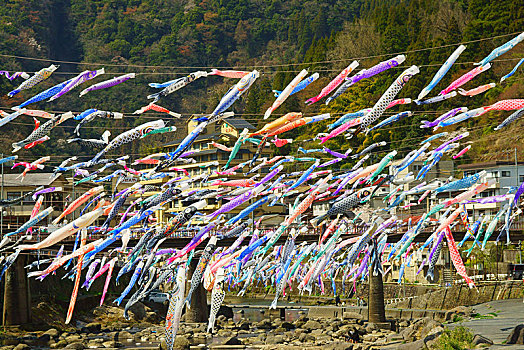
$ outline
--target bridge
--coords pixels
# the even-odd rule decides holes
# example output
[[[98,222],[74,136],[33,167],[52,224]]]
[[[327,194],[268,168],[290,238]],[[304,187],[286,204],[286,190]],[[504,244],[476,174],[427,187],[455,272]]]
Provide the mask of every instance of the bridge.
[[[188,231],[180,231],[176,235],[165,240],[161,247],[168,248],[180,249],[186,246],[194,236],[196,232]],[[40,250],[40,255],[52,256],[56,255],[60,246],[64,244],[64,255],[73,251],[76,235],[72,235],[50,248]],[[524,241],[524,220],[513,222],[510,229],[510,238],[512,242]],[[296,243],[318,241],[322,232],[317,229],[311,229],[305,233],[298,235],[296,239]],[[359,236],[365,232],[366,226],[352,226],[347,233],[340,235],[341,240]],[[406,227],[400,227],[388,232],[388,242],[397,242],[406,232]],[[433,225],[422,230],[414,240],[417,243],[425,242],[432,233],[437,228]],[[466,232],[464,225],[459,222],[452,231],[454,237],[457,242],[463,239]],[[236,239],[236,237],[219,240],[217,243],[217,247],[230,247]],[[23,241],[28,244],[35,243],[46,238],[50,234],[42,234],[38,235],[33,235],[31,239]],[[500,223],[488,241],[495,241],[504,225]],[[87,237],[89,242],[99,239],[104,239],[108,236],[104,234],[92,234]],[[281,245],[286,241],[289,230],[286,230],[278,240],[276,245]],[[141,236],[137,235],[130,239],[127,247],[133,247],[137,243]],[[117,240],[104,251],[107,252],[113,249],[118,249],[121,245],[121,241]],[[241,247],[246,245],[251,241],[247,238],[241,243]],[[34,251],[26,251],[21,254],[35,255]],[[200,244],[200,250],[205,246],[206,240]],[[505,242],[506,238],[502,236],[501,241]],[[10,249],[7,251],[14,251]]]

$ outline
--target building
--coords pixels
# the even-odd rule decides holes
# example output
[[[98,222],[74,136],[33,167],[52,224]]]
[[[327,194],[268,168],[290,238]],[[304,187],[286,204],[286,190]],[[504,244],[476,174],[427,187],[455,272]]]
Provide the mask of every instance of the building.
[[[243,119],[236,118],[223,120],[208,126],[203,131],[196,139],[188,150],[196,152],[191,156],[197,163],[176,166],[179,168],[184,169],[188,172],[190,176],[195,176],[204,173],[211,173],[219,169],[226,164],[229,157],[229,152],[220,150],[209,144],[213,141],[232,148],[243,129],[247,129],[252,132],[256,129],[253,125]],[[247,141],[241,148],[235,158],[229,165],[232,167],[253,158],[257,146]],[[165,152],[172,152],[177,148],[185,136],[162,146]],[[188,135],[199,123],[190,119],[187,126]],[[260,157],[266,157],[271,155],[268,147],[266,151],[262,153]]]
[[[462,171],[464,177],[469,176],[484,170],[487,172],[486,179],[494,179],[495,183],[483,192],[478,195],[481,197],[489,197],[499,195],[506,194],[510,187],[519,186],[524,180],[524,162],[496,161],[460,165],[458,169]],[[476,220],[481,214],[493,217],[506,202],[500,202],[498,203],[491,203],[483,204],[475,203],[467,204],[466,208],[471,219]]]
[[[93,183],[83,183],[75,186],[72,177],[66,177],[62,174],[29,172],[23,181],[18,178],[19,174],[8,174],[0,175],[0,198],[9,200],[17,198],[31,191],[40,186],[49,187],[61,187],[62,191],[55,192],[44,194],[44,200],[42,204],[41,210],[53,205],[54,211],[44,222],[50,224],[53,219],[61,214],[67,205],[91,188],[95,186]],[[14,205],[2,208],[2,225],[1,226],[2,232],[8,232],[14,230],[27,221],[30,217],[35,201],[30,196],[23,199],[21,202]],[[69,219],[79,216],[80,208],[66,218]]]
[[[435,197],[427,196],[421,203],[417,203],[422,193],[407,195],[403,203],[402,203],[390,212],[396,215],[401,219],[413,216],[421,215],[429,210],[433,206],[439,203],[440,201],[453,195],[453,193],[447,192],[443,192]],[[398,193],[409,190],[424,182],[430,183],[437,182],[438,185],[444,184],[449,179],[454,180],[455,170],[454,162],[451,160],[442,160],[437,163],[428,171],[423,179],[413,181],[403,185]],[[404,169],[398,173],[397,179],[402,179],[412,174],[415,178],[424,165],[424,161],[415,161]],[[394,173],[394,166],[400,164],[401,160],[393,162],[389,169],[389,175]],[[397,186],[394,184],[390,184],[390,191],[393,191]],[[409,207],[404,209],[407,204]]]
[[[230,153],[216,148],[209,144],[214,141],[228,147],[233,147],[244,129],[253,132],[256,128],[244,119],[238,118],[229,118],[207,126],[195,140],[188,150],[195,152],[191,156],[195,163],[177,165],[176,167],[187,171],[189,177],[205,174],[210,174],[208,181],[224,178],[213,173],[222,168],[228,161]],[[253,159],[258,147],[256,144],[247,141],[241,147],[237,155],[230,163],[230,168]],[[164,223],[172,216],[183,210],[185,206],[179,201],[174,201],[169,203],[166,210],[157,212],[157,220]],[[220,207],[226,199],[207,199],[208,205],[201,211],[204,215],[211,213]],[[271,207],[265,205],[254,213],[256,215],[282,213],[284,208],[279,205]],[[185,138],[183,137],[163,145],[164,152],[173,152]],[[197,190],[204,189],[216,189],[220,187],[198,181],[191,184],[191,189]],[[270,148],[267,144],[263,149],[258,159],[274,157]],[[155,180],[141,181],[142,184],[157,185],[167,182],[171,178],[164,178]],[[251,203],[247,202],[225,215],[226,219],[232,217]],[[189,120],[187,127],[188,134],[199,124],[195,120]],[[227,179],[237,179],[246,177],[239,168],[236,175],[228,176]],[[199,216],[194,218],[193,223],[201,223],[206,221],[204,217]],[[269,173],[269,167],[263,167],[259,173]],[[141,195],[145,197],[154,194],[156,192],[151,192]]]

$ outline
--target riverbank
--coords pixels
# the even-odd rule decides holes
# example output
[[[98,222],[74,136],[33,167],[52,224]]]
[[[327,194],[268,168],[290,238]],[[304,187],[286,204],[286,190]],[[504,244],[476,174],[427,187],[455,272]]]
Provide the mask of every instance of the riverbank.
[[[367,322],[367,307],[355,305],[358,299],[352,298],[341,300],[344,305],[335,306],[333,297],[288,295],[279,302],[276,310],[268,309],[273,297],[269,294],[239,298],[231,293],[226,298],[219,314],[214,335],[207,333],[207,324],[182,322],[176,339],[177,349],[202,348],[230,349],[234,348],[253,349],[380,349],[385,348],[394,349],[412,346],[433,346],[446,327],[453,328],[462,321],[472,325],[481,324],[484,316],[472,311],[478,309],[466,307],[434,310],[414,307],[420,305],[431,305],[431,301],[448,296],[439,304],[445,306],[454,303],[474,303],[473,297],[467,302],[461,300],[474,291],[477,300],[488,299],[504,299],[521,294],[522,283],[500,282],[479,286],[478,290],[469,291],[466,286],[459,285],[448,288],[440,288],[421,296],[415,288],[416,295],[400,299],[385,306],[388,323],[379,325]],[[63,324],[68,303],[54,300],[33,302],[33,324],[20,327],[7,328],[0,335],[1,350],[52,349],[110,349],[123,348],[160,349],[165,340],[163,323],[166,311],[165,305],[160,304],[138,303],[130,309],[130,320],[123,319],[123,308],[114,306],[110,297],[104,306],[98,307],[98,296],[79,298],[73,324],[67,325]],[[515,320],[505,326],[507,332],[517,325]],[[475,333],[485,334],[484,329],[472,327]],[[500,343],[498,338],[494,341]]]

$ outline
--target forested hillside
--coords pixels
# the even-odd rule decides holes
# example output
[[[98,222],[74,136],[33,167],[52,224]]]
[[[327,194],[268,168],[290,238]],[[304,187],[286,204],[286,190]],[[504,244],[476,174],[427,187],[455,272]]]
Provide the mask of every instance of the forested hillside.
[[[29,107],[57,111],[82,111],[88,108],[125,112],[127,117],[119,121],[98,120],[91,123],[83,136],[97,138],[109,127],[114,135],[153,116],[132,117],[130,113],[150,102],[145,97],[153,91],[146,83],[170,80],[194,71],[215,68],[251,70],[257,68],[262,74],[254,85],[232,109],[254,124],[263,125],[262,115],[274,99],[271,89],[282,89],[303,67],[320,74],[320,79],[303,91],[291,97],[274,114],[300,110],[307,114],[327,112],[337,115],[372,106],[402,70],[394,69],[354,85],[348,92],[327,106],[321,101],[309,107],[304,104],[305,100],[316,95],[326,84],[354,59],[359,61],[359,70],[404,52],[407,58],[402,68],[416,63],[421,72],[408,83],[398,96],[415,98],[458,44],[466,41],[467,49],[433,93],[474,67],[472,63],[480,60],[494,48],[524,30],[524,4],[522,0],[489,2],[480,0],[442,1],[420,0],[405,1],[393,0],[266,1],[246,0],[231,1],[217,0],[192,1],[172,0],[40,0],[6,1],[0,7],[0,69],[36,71],[58,60],[61,66],[48,80],[9,99],[5,94],[18,84],[0,76],[1,110],[16,105],[37,93],[82,71],[106,67],[104,79],[131,72],[138,73],[136,78],[111,89],[95,91],[79,99],[77,89],[54,102],[41,102]],[[493,62],[493,67],[467,85],[467,89],[495,81],[497,86],[485,93],[471,98],[459,96],[449,101],[424,106],[406,105],[394,110],[413,110],[415,115],[380,131],[359,135],[348,143],[355,149],[362,149],[373,142],[384,140],[391,142],[389,147],[399,149],[417,143],[432,131],[418,128],[422,119],[432,120],[453,106],[462,105],[475,108],[506,98],[523,98],[522,71],[500,85],[499,81],[524,55],[524,43]],[[523,124],[517,123],[495,135],[492,129],[507,113],[488,113],[463,125],[472,129],[473,149],[462,160],[506,158],[504,151],[520,144],[516,130]],[[181,90],[161,100],[161,106],[185,115],[211,112],[220,98],[233,83],[228,79],[209,77],[200,79]],[[91,154],[89,150],[59,140],[69,138],[76,122],[69,121],[52,132],[52,140],[22,154],[34,156],[47,153],[49,146],[58,154]],[[1,151],[10,152],[10,142],[25,138],[32,128],[31,117],[23,116],[2,128]],[[132,153],[138,153],[179,135],[153,137],[140,145],[134,142]],[[284,136],[304,140],[325,128],[326,122],[308,129],[303,128]],[[330,148],[339,150],[346,141],[341,135],[325,144]],[[276,151],[283,153],[293,153],[300,143],[296,142]],[[182,128],[184,122],[175,119],[175,124]]]

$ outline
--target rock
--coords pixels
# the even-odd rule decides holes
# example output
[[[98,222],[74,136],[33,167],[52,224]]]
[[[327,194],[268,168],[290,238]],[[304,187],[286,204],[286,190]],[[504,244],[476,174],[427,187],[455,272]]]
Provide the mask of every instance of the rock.
[[[396,350],[417,350],[424,349],[425,347],[425,343],[423,339],[421,339],[414,342],[413,342],[402,344],[394,345],[396,346]]]
[[[106,341],[102,343],[102,346],[105,348],[120,348],[124,346],[122,343],[114,341]]]
[[[379,329],[377,325],[375,323],[371,322],[369,322],[369,324],[368,322],[364,328],[367,333],[370,333],[375,330]]]
[[[420,338],[424,338],[429,335],[431,334],[435,334],[435,330],[439,328],[442,330],[441,324],[439,322],[432,320],[430,320],[426,322],[424,326],[419,332],[419,334]]]
[[[518,325],[512,330],[507,339],[506,344],[524,344],[524,324],[520,324],[522,325]]]
[[[185,337],[183,336],[177,336],[175,339],[173,349],[176,350],[185,350],[190,349],[190,344],[189,340]]]
[[[332,342],[332,338],[330,336],[326,335],[319,335],[315,340],[317,344],[327,344]]]
[[[436,326],[435,328],[431,329],[423,339],[425,344],[428,349],[432,349],[436,347],[438,341],[438,337],[443,333],[444,329],[444,328],[440,326]]]
[[[30,346],[26,344],[21,343],[21,344],[16,345],[13,350],[29,350],[30,348]]]
[[[410,342],[415,340],[415,336],[416,332],[414,328],[413,330],[413,326],[411,326],[404,328],[400,333],[399,331],[399,336],[401,336],[405,341]]]
[[[354,348],[352,349],[355,350],[366,350],[370,349],[370,345],[366,344],[355,344]]]
[[[87,333],[98,333],[100,332],[102,327],[100,323],[90,323],[88,324],[82,328],[82,332]]]
[[[55,349],[64,348],[66,345],[67,347],[67,341],[63,340],[61,340],[57,342],[50,345],[51,348]]]
[[[57,338],[59,335],[59,331],[57,329],[53,328],[50,329],[43,333],[43,334],[47,334],[48,335],[52,338]]]
[[[484,346],[484,345],[488,346],[493,345],[493,341],[479,334],[475,334],[471,343],[474,346]]]
[[[268,319],[264,319],[254,325],[259,329],[270,329],[272,328],[272,324],[270,320]]]
[[[287,322],[282,322],[280,326],[288,331],[294,329],[295,327],[292,323],[285,321]]]
[[[75,342],[73,343],[68,344],[65,348],[66,349],[82,350],[86,348],[82,342]]]
[[[24,343],[28,345],[33,346],[39,343],[38,339],[37,335],[36,337],[33,333],[28,333],[23,336],[24,337],[19,338],[20,342]],[[45,335],[44,337],[46,337]],[[17,342],[16,344],[18,344]]]
[[[242,341],[236,337],[231,337],[227,339],[221,344],[226,345],[243,345]]]
[[[145,318],[143,320],[144,322],[155,323],[160,321],[160,318],[158,313],[151,311],[147,311],[146,314]]]
[[[374,334],[365,334],[364,336],[363,334],[362,340],[365,342],[375,342],[377,338],[378,337]]]
[[[190,349],[190,343],[187,337],[177,335],[174,342],[173,346],[173,350],[186,350]],[[160,349],[162,350],[166,350],[167,348],[166,341],[165,343],[165,338],[162,338],[160,342]]]
[[[409,323],[407,321],[403,320],[399,322],[398,326],[402,328],[404,328],[409,326]]]
[[[465,316],[470,316],[472,313],[471,308],[466,306],[458,306],[450,310],[451,311],[458,315]]]
[[[403,340],[403,337],[399,334],[393,333],[386,336],[386,342],[391,342]]]
[[[298,338],[299,341],[303,343],[306,342],[314,342],[316,339],[313,335],[305,333],[301,333]]]
[[[86,346],[86,348],[91,349],[96,349],[101,347],[101,343],[96,341],[89,341]]]
[[[333,342],[332,349],[335,350],[354,350],[354,345],[350,343],[342,342],[335,342],[334,344]]]
[[[108,314],[107,313],[104,307],[95,307],[92,311],[93,316],[98,317],[104,316]]]
[[[116,340],[120,341],[124,340],[133,339],[133,335],[127,331],[121,331],[116,334]]]
[[[300,342],[304,342],[306,337],[306,333],[301,333],[298,335],[298,339]]]
[[[310,319],[303,315],[302,315],[293,322],[296,328],[300,328]]]
[[[322,328],[322,326],[320,323],[320,322],[312,320],[308,320],[301,328],[309,330],[309,331]]]
[[[250,323],[244,320],[237,324],[237,328],[240,330],[244,330],[246,331],[250,330],[251,326]]]
[[[70,336],[66,336],[65,339],[66,340],[68,344],[78,342],[82,340],[82,337],[78,335],[68,335]]]
[[[305,341],[308,342],[315,342],[316,340],[315,336],[314,336],[310,334],[306,334]]]
[[[322,335],[324,333],[324,329],[322,328],[318,328],[320,329],[315,329],[311,331],[311,334],[315,336],[316,337]]]
[[[45,334],[45,333],[41,335],[36,339],[37,343],[43,344],[41,343],[47,343],[51,340],[51,336],[49,334]]]
[[[146,318],[147,314],[146,306],[142,303],[141,302],[137,302],[129,308],[129,311],[133,314],[133,318],[137,321],[144,320],[142,319]]]
[[[228,330],[222,329],[220,329],[219,331],[218,329],[217,336],[224,337],[230,337],[232,336],[232,332]]]
[[[356,312],[352,312],[348,311],[350,312],[344,312],[343,314],[343,318],[346,319],[353,319],[362,320],[363,318],[364,317],[360,314]]]

